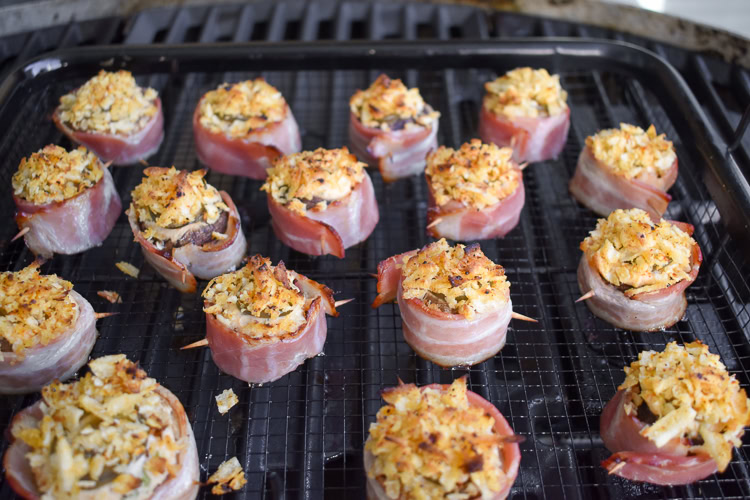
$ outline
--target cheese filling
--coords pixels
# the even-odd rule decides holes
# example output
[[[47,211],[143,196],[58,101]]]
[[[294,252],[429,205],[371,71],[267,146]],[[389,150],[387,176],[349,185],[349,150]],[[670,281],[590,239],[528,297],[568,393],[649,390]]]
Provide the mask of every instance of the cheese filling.
[[[533,69],[528,67],[514,69],[493,81],[485,83],[486,92],[483,103],[484,107],[495,114],[510,117],[545,117],[559,115],[567,110],[567,92],[561,88],[559,75],[550,75],[546,69]]]
[[[160,249],[172,246],[176,243],[189,239],[194,242],[197,234],[202,244],[206,240],[226,238],[226,216],[229,212],[229,208],[224,202],[218,190],[205,181],[206,169],[189,172],[173,168],[150,167],[144,170],[145,176],[142,181],[132,192],[132,205],[137,220],[142,230],[142,236],[151,241]]]
[[[231,84],[222,84],[217,89],[207,92],[200,101],[199,120],[201,125],[214,133],[224,133],[233,138],[241,138],[258,129],[283,120],[287,113],[287,103],[280,92],[262,78]]]
[[[0,272],[0,360],[3,352],[13,352],[20,361],[25,357],[24,350],[40,345],[45,346],[74,327],[79,315],[79,308],[71,293],[73,286],[70,282],[62,279],[55,275],[40,275],[38,265],[33,264],[17,272]]]
[[[741,446],[745,426],[750,425],[750,401],[734,375],[730,375],[718,355],[710,353],[706,345],[696,341],[682,346],[670,341],[663,352],[647,351],[641,352],[637,361],[624,368],[627,377],[619,389],[630,391],[633,400],[625,405],[627,414],[638,414],[638,407],[645,403],[654,421],[646,426],[640,433],[661,448],[674,438],[689,440],[691,454],[708,454],[716,461],[719,471],[723,472],[731,460],[732,448]]]
[[[513,152],[511,148],[500,148],[493,144],[483,144],[479,139],[473,139],[456,150],[443,146],[428,155],[427,160],[426,173],[431,192],[438,207],[454,200],[462,203],[466,206],[479,210],[496,204],[514,192],[521,181],[521,172],[511,158]]]
[[[383,73],[365,90],[358,90],[350,99],[350,110],[364,126],[388,131],[409,130],[424,127],[428,127],[439,118],[440,114],[424,102],[418,88],[408,89],[400,79],[392,80]]]
[[[205,300],[204,311],[215,316],[224,325],[252,339],[270,338],[278,340],[282,335],[298,330],[306,321],[306,313],[312,303],[294,283],[294,275],[287,269],[282,261],[274,267],[269,259],[256,255],[250,258],[246,266],[239,270],[221,275],[211,280],[202,295]]]
[[[54,145],[47,145],[42,149],[26,158],[22,159],[17,171],[12,178],[12,184],[15,196],[38,205],[63,201],[74,197],[95,185],[103,175],[103,170],[101,162],[93,153],[89,152],[83,147],[68,152],[64,148]]]
[[[178,456],[182,445],[178,444],[178,426],[174,412],[166,400],[155,392],[159,384],[121,353],[96,359],[88,363],[91,371],[78,381],[66,384],[55,381],[42,389],[41,420],[32,425],[26,420],[12,427],[12,434],[31,448],[27,455],[36,485],[45,498],[75,498],[84,494],[93,495],[98,488],[108,489],[115,494],[108,496],[101,489],[98,494],[110,498],[147,499],[162,482],[179,473]]]
[[[144,89],[138,86],[132,74],[127,71],[108,72],[101,70],[98,74],[76,90],[60,98],[59,119],[75,130],[128,136],[136,133],[145,127],[156,114],[158,109],[156,104],[157,92],[151,88]]]
[[[655,177],[659,178],[664,176],[672,167],[677,157],[672,142],[667,140],[665,134],[656,134],[655,128],[652,124],[646,131],[639,127],[627,124],[621,122],[620,129],[606,129],[586,138],[586,144],[591,150],[596,159],[608,165],[616,174],[621,175],[628,179],[646,179]]]
[[[404,385],[384,391],[382,397],[388,403],[379,410],[376,423],[371,423],[365,449],[374,455],[372,467],[367,471],[368,477],[377,479],[383,487],[388,497],[393,499],[468,498],[493,498],[507,483],[508,479],[504,473],[502,456],[503,440],[494,429],[495,419],[482,408],[470,405],[467,395],[466,381],[463,377],[454,381],[447,392],[429,387],[421,390],[412,384]]]
[[[606,219],[599,219],[596,229],[582,242],[580,247],[591,264],[605,280],[617,287],[622,287],[626,296],[631,297],[637,294],[656,291],[690,278],[693,265],[693,248],[696,243],[692,237],[675,225],[663,220],[656,224],[652,222],[647,212],[639,209],[617,209]]]
[[[467,247],[461,244],[451,247],[444,238],[426,246],[415,255],[405,260],[402,272],[404,277],[401,284],[404,299],[420,299],[431,309],[462,315],[467,319],[472,319],[475,315],[496,310],[508,302],[510,284],[506,278],[503,267],[494,263],[483,254],[478,243]]]
[[[307,210],[318,211],[326,210],[328,204],[348,196],[364,178],[366,165],[354,157],[345,146],[340,149],[327,149],[319,148],[314,151],[305,151],[284,156],[276,160],[273,167],[268,169],[268,178],[260,189],[267,192],[278,202],[294,212],[305,215]]]

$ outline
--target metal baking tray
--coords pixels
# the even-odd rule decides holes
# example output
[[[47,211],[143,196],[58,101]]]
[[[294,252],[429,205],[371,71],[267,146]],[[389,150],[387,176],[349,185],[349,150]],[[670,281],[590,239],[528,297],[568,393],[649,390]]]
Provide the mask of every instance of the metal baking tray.
[[[599,463],[609,455],[598,434],[600,412],[625,376],[621,369],[645,349],[661,349],[669,341],[703,340],[745,387],[750,387],[748,254],[743,244],[750,213],[750,188],[678,73],[655,54],[625,43],[576,39],[517,39],[506,42],[234,44],[76,48],[42,56],[19,67],[0,87],[0,183],[6,191],[0,198],[0,270],[19,270],[34,259],[21,241],[9,242],[16,231],[9,181],[21,158],[50,143],[72,146],[54,127],[49,117],[59,98],[102,68],[133,70],[141,84],[156,87],[162,98],[166,123],[166,140],[149,164],[193,170],[201,167],[194,151],[190,117],[201,94],[219,84],[262,75],[284,93],[300,124],[304,149],[346,145],[349,96],[383,72],[419,87],[426,101],[442,112],[439,143],[455,147],[475,136],[484,82],[517,66],[545,67],[561,75],[562,86],[569,92],[572,128],[560,158],[531,166],[524,172],[527,198],[519,226],[505,238],[482,242],[483,252],[506,268],[516,311],[540,319],[538,324],[513,321],[505,348],[492,359],[468,369],[444,370],[416,356],[403,340],[397,306],[369,307],[377,292],[371,274],[381,259],[429,243],[424,227],[427,202],[424,179],[416,176],[387,186],[372,172],[382,220],[366,243],[347,250],[345,259],[309,257],[289,250],[273,236],[261,182],[209,173],[208,182],[229,192],[240,210],[250,254],[261,253],[335,289],[339,299],[355,298],[331,319],[324,353],[274,383],[251,387],[218,371],[207,349],[180,351],[179,347],[203,338],[205,326],[200,294],[183,295],[172,288],[145,263],[123,215],[104,245],[77,256],[56,256],[41,269],[64,277],[101,312],[120,313],[98,322],[100,335],[92,356],[122,352],[135,360],[183,402],[196,435],[203,481],[225,459],[238,456],[249,482],[234,498],[351,498],[363,496],[365,481],[361,455],[369,424],[382,404],[378,392],[402,380],[419,384],[446,383],[467,373],[471,389],[495,403],[517,433],[525,436],[520,470],[511,498],[745,498],[750,496],[750,438],[745,439],[726,472],[687,487],[653,487],[609,477]],[[706,259],[696,282],[689,288],[687,317],[663,333],[635,333],[618,330],[594,317],[583,304],[576,304],[579,243],[596,224],[596,216],[573,201],[566,188],[586,136],[623,121],[657,128],[675,142],[681,167],[667,216],[692,223]],[[114,180],[126,207],[141,176],[141,166],[113,168]],[[0,397],[0,425],[5,431],[13,414],[35,401],[39,395]],[[213,397],[231,387],[241,400],[226,416],[219,415]],[[142,269],[138,280],[124,275],[113,264],[123,259]],[[112,305],[95,294],[102,289],[117,290],[124,302]],[[14,498],[10,486],[0,478],[0,498]]]

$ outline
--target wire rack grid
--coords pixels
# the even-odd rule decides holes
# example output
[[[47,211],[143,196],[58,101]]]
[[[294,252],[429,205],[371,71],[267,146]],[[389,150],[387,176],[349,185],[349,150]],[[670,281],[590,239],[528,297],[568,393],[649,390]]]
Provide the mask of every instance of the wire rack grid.
[[[745,387],[750,386],[750,350],[747,337],[749,289],[744,277],[749,273],[746,256],[722,228],[719,214],[704,185],[691,141],[685,140],[646,82],[622,77],[617,71],[559,71],[572,111],[572,129],[560,158],[534,165],[524,171],[527,199],[519,226],[503,239],[481,242],[485,254],[506,268],[516,311],[540,319],[538,324],[513,322],[506,346],[497,356],[472,368],[444,370],[416,356],[404,342],[397,305],[369,308],[377,292],[370,274],[383,258],[429,243],[424,230],[427,204],[424,180],[419,176],[385,186],[377,172],[371,172],[381,213],[380,223],[367,241],[346,251],[346,259],[311,258],[285,248],[273,235],[260,182],[209,173],[208,182],[229,192],[238,206],[249,243],[248,254],[261,253],[333,288],[339,298],[354,298],[338,318],[328,318],[328,337],[323,353],[276,382],[252,387],[219,372],[206,348],[180,352],[178,348],[205,336],[201,297],[177,293],[145,263],[123,215],[102,247],[74,256],[55,256],[42,270],[67,278],[98,310],[120,313],[99,322],[99,337],[92,356],[124,352],[179,397],[186,409],[198,442],[202,481],[225,459],[238,456],[249,482],[235,498],[344,498],[363,494],[365,479],[361,455],[367,429],[381,405],[380,390],[402,381],[420,384],[445,383],[467,374],[471,390],[495,403],[517,433],[525,436],[520,470],[511,498],[747,498],[750,494],[747,438],[727,471],[688,487],[656,488],[609,477],[599,463],[609,455],[599,436],[599,414],[625,376],[621,369],[645,349],[662,349],[667,342],[701,340],[717,353]],[[681,166],[668,217],[693,223],[706,259],[696,283],[688,289],[689,306],[685,319],[663,332],[646,334],[621,331],[594,317],[583,304],[573,303],[579,294],[575,276],[580,242],[595,225],[596,217],[568,197],[567,184],[586,136],[622,121],[655,126],[675,142]],[[345,145],[349,95],[372,82],[381,70],[328,70],[140,75],[141,83],[156,87],[162,97],[166,120],[166,141],[149,163],[191,170],[201,168],[194,151],[190,117],[201,94],[221,83],[262,75],[285,94],[301,127],[304,149]],[[426,101],[442,112],[439,143],[455,147],[475,136],[483,83],[497,75],[498,68],[382,70],[420,89]],[[48,120],[59,96],[81,84],[84,77],[57,82],[27,96],[22,115],[9,122],[0,143],[0,185],[7,185],[21,158],[51,142],[71,147]],[[10,243],[16,226],[10,223],[0,228],[0,270],[19,270],[34,259],[21,241]],[[113,174],[125,207],[130,203],[130,192],[141,179],[141,167],[114,167]],[[37,399],[38,395],[0,398],[0,427],[6,429],[13,414]],[[229,387],[240,397],[240,404],[221,417],[213,397]],[[122,259],[142,269],[138,280],[125,276],[113,266]],[[124,303],[112,305],[95,295],[99,289],[117,290]],[[14,208],[10,196],[1,196],[0,213],[12,218]],[[0,497],[13,497],[7,482],[1,482]]]

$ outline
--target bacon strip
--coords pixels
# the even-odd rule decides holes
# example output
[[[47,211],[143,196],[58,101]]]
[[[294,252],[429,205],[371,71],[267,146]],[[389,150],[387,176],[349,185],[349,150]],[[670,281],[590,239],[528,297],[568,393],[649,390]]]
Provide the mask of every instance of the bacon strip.
[[[659,220],[666,210],[671,197],[666,191],[674,184],[678,173],[678,163],[677,158],[667,174],[661,178],[655,178],[651,180],[652,184],[636,179],[628,180],[622,176],[614,174],[609,166],[595,158],[590,148],[586,146],[580,154],[575,172],[569,184],[569,189],[572,196],[582,204],[599,215],[606,217],[616,209],[639,208],[649,213],[654,220]]]
[[[227,238],[223,240],[212,241],[201,246],[190,243],[173,249],[171,255],[164,251],[156,248],[153,243],[143,237],[138,225],[133,204],[127,212],[130,225],[136,240],[141,246],[144,257],[153,267],[160,274],[176,288],[182,292],[189,293],[195,292],[197,285],[196,277],[203,279],[211,279],[223,273],[231,270],[240,263],[245,254],[247,243],[242,230],[239,214],[230,196],[225,191],[220,191],[221,198],[229,208],[229,218],[227,228]]]
[[[112,162],[116,165],[127,165],[135,163],[152,155],[158,150],[164,137],[164,120],[162,110],[161,100],[157,97],[155,101],[157,111],[150,121],[140,130],[131,136],[74,130],[62,121],[59,116],[59,106],[55,111],[52,118],[57,128],[73,142],[84,145],[88,149],[92,151],[104,162]]]
[[[266,169],[271,167],[274,160],[280,156],[299,152],[301,148],[301,139],[298,126],[290,108],[286,106],[284,119],[248,133],[245,138],[230,138],[226,134],[213,132],[201,125],[200,119],[201,100],[196,107],[193,117],[193,129],[196,152],[200,160],[213,170],[229,175],[243,176],[259,180],[267,178]]]
[[[436,206],[432,195],[430,194],[429,205],[427,213],[428,231],[431,236],[435,238],[443,237],[459,241],[479,240],[503,237],[516,227],[520,219],[520,215],[525,202],[525,192],[522,177],[515,191],[495,205],[489,206],[479,210],[468,208],[460,202],[453,201],[441,206]],[[440,222],[430,226],[436,220]]]
[[[321,211],[310,210],[304,215],[294,212],[279,203],[268,193],[267,200],[272,219],[272,226],[277,237],[285,244],[295,250],[310,255],[322,255],[331,254],[339,258],[344,258],[346,249],[367,239],[374,229],[379,220],[379,213],[372,183],[366,172],[364,178],[345,198],[329,203],[326,209]]]
[[[639,433],[646,425],[634,415],[628,415],[625,410],[625,404],[630,401],[631,396],[628,391],[619,390],[605,407],[602,413],[600,423],[601,435],[605,445],[614,454],[601,463],[610,473],[627,479],[661,485],[683,485],[692,483],[705,478],[717,471],[717,463],[709,456],[703,455],[688,456],[689,444],[683,438],[675,438],[660,448]]]
[[[500,491],[490,498],[494,500],[504,500],[509,494],[511,488],[516,479],[520,465],[521,455],[518,443],[507,439],[503,444],[502,453],[502,466],[505,477],[505,481]],[[515,434],[505,418],[493,404],[472,391],[467,391],[467,396],[470,406],[479,407],[495,419],[494,431],[500,436],[507,437],[515,437]],[[373,500],[390,500],[379,480],[367,475],[367,498]],[[363,457],[365,473],[371,470],[374,462],[374,455],[366,450]],[[432,384],[419,389],[422,390],[426,388],[448,390],[451,385]],[[398,386],[391,390],[399,390]]]
[[[696,242],[692,250],[692,267],[689,278],[654,292],[637,294],[630,298],[614,286],[603,279],[600,274],[588,261],[584,255],[580,260],[577,275],[579,287],[583,294],[593,290],[595,295],[585,301],[590,310],[598,317],[617,327],[634,331],[652,331],[671,327],[683,317],[687,307],[687,301],[685,297],[685,289],[695,281],[702,261],[702,254]]]
[[[155,489],[149,500],[173,500],[192,499],[197,496],[200,485],[199,461],[196,442],[184,408],[174,394],[162,386],[157,386],[155,392],[165,399],[174,411],[173,427],[178,451],[177,475],[166,480]],[[11,443],[4,456],[3,463],[8,483],[17,494],[26,499],[39,499],[41,495],[38,489],[26,455],[30,449],[23,441],[14,439],[11,432]],[[13,418],[11,429],[16,426],[32,426],[42,418],[40,407],[42,401],[38,402],[24,409]],[[114,491],[111,484],[105,484],[93,490],[87,490],[85,498],[119,498],[122,496]]]
[[[557,157],[562,150],[566,142],[570,124],[570,111],[568,107],[564,113],[548,117],[516,117],[511,120],[503,116],[499,116],[482,106],[479,119],[479,135],[483,142],[493,143],[500,147],[511,147],[514,151],[513,158],[517,163],[543,161]]]
[[[412,256],[417,254],[419,250],[415,249],[407,252],[390,257],[378,264],[377,287],[378,294],[371,308],[376,308],[386,303],[395,301],[400,287],[400,283],[402,276],[401,271],[405,261]]]
[[[76,254],[100,245],[111,232],[122,209],[121,200],[115,188],[113,179],[108,169],[104,168],[102,177],[95,185],[72,198],[63,201],[40,205],[33,204],[14,195],[13,199],[17,207],[16,219],[19,229],[30,228],[24,236],[24,240],[28,248],[36,255],[49,259],[54,253],[63,254]]]
[[[25,357],[20,360],[14,352],[2,352],[0,359],[0,394],[19,394],[39,391],[45,385],[56,379],[64,380],[72,376],[82,366],[86,363],[97,338],[96,321],[93,308],[87,300],[74,290],[70,292],[78,308],[78,317],[71,329],[63,333],[47,345],[38,345],[25,350]]]
[[[364,126],[354,113],[350,113],[349,134],[349,142],[350,148],[357,158],[371,166],[378,166],[382,177],[387,182],[391,182],[423,172],[426,165],[426,157],[429,152],[437,148],[438,121],[435,121],[433,126],[428,128],[420,127],[413,130],[385,131],[378,129]]]
[[[296,331],[287,333],[280,337],[251,338],[235,331],[222,323],[212,314],[206,313],[207,337],[214,361],[221,370],[239,379],[249,383],[261,383],[272,382],[293,371],[308,358],[313,357],[321,352],[327,335],[327,326],[321,298],[316,296],[306,313],[306,322]]]

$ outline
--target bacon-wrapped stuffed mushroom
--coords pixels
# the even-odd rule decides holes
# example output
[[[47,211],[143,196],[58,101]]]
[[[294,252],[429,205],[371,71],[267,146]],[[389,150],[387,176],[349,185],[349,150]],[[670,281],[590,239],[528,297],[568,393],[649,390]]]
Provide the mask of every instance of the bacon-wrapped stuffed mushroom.
[[[425,173],[429,191],[429,207],[427,213],[428,231],[435,238],[443,237],[455,240],[476,240],[503,237],[517,225],[525,199],[525,194],[521,170],[511,158],[513,151],[509,148],[500,148],[492,144],[483,144],[479,139],[474,139],[455,150],[442,146],[436,151],[428,155]]]
[[[243,176],[255,179],[267,178],[266,169],[270,168],[274,160],[282,155],[300,152],[301,140],[297,123],[287,103],[281,93],[262,78],[232,84],[224,84],[206,93],[199,102],[193,115],[193,128],[196,151],[199,159],[213,170],[231,175]]]
[[[274,381],[293,371],[308,358],[318,355],[322,350],[327,334],[326,314],[338,316],[330,289],[293,271],[287,270],[283,262],[273,267],[269,258],[256,255],[250,258],[246,266],[237,271],[219,276],[212,280],[203,292],[207,326],[207,339],[214,361],[221,370],[248,383],[262,383]]]
[[[502,147],[507,146],[514,150],[514,160],[518,162],[539,162],[557,157],[565,145],[570,124],[570,110],[567,104],[567,92],[561,87],[558,75],[550,75],[546,69],[534,69],[525,67],[512,70],[495,80],[485,84],[486,93],[484,98],[479,120],[479,134],[482,140]]]
[[[420,356],[444,367],[474,365],[492,357],[505,346],[507,330],[512,315],[512,305],[509,292],[510,284],[506,278],[503,267],[494,263],[483,254],[479,244],[450,246],[444,238],[419,249],[389,258],[378,265],[378,295],[372,306],[376,307],[396,299],[399,306],[405,340]]]
[[[280,158],[268,172],[269,177],[261,189],[267,192],[267,200],[275,234],[285,244],[295,250],[310,255],[323,255],[330,254],[343,259],[346,249],[367,239],[374,229],[379,219],[379,212],[371,179],[360,162],[344,147],[340,149],[305,151]]]
[[[364,452],[364,465],[367,476],[367,500],[443,498],[463,498],[501,500],[507,497],[518,473],[521,457],[518,437],[496,407],[482,397],[467,389],[465,376],[448,385],[433,384],[419,388],[412,384],[404,384],[382,391],[382,397],[388,403],[379,410],[376,422],[371,424]]]
[[[585,302],[595,315],[619,328],[637,331],[651,331],[670,327],[682,318],[687,306],[685,290],[696,279],[702,260],[702,252],[692,236],[693,226],[686,223],[662,220],[655,224],[645,211],[638,209],[623,210],[617,209],[606,219],[600,219],[595,230],[581,243],[581,249],[584,253],[580,261],[577,276],[581,293],[591,296]]]
[[[73,285],[55,275],[40,275],[37,263],[20,271],[0,273],[0,394],[13,394],[34,392],[55,379],[63,380],[73,375],[87,360],[97,337],[95,313],[90,303],[73,289]]]
[[[127,214],[136,240],[141,246],[145,259],[166,279],[181,292],[195,292],[197,284],[196,277],[208,280],[237,267],[244,256],[247,245],[241,226],[240,216],[230,196],[224,191],[219,191],[204,180],[206,169],[189,172],[173,168],[151,167],[144,170],[145,177],[132,193],[132,201]]]
[[[53,120],[58,129],[74,142],[85,146],[105,162],[112,162],[117,165],[127,165],[149,157],[157,151],[164,137],[164,123],[161,102],[155,89],[139,87],[130,72],[123,70],[112,72],[101,71],[76,90],[60,98],[60,104],[53,114]]]
[[[437,147],[437,134],[440,114],[424,101],[417,88],[409,89],[399,79],[393,80],[382,73],[368,89],[357,91],[350,99],[349,145],[356,156],[371,166],[378,166],[383,179],[388,182],[418,174],[424,170],[426,154]]]
[[[671,341],[663,352],[647,351],[639,353],[639,359],[624,369],[627,376],[618,391],[605,407],[601,417],[600,430],[605,446],[614,454],[602,463],[609,473],[631,480],[661,485],[685,485],[703,479],[717,471],[724,472],[731,460],[733,448],[740,446],[744,428],[750,424],[750,401],[734,376],[729,374],[718,356],[709,352],[708,346],[698,341],[682,346]]]
[[[57,145],[50,145],[22,160],[17,171],[12,177],[13,199],[17,207],[16,222],[23,232],[26,245],[36,255],[47,258],[55,254],[75,254],[100,245],[111,232],[123,208],[109,171],[94,154],[82,147],[69,152]]]
[[[42,400],[15,415],[10,427],[11,443],[4,456],[5,473],[9,484],[17,494],[26,499],[44,498],[178,500],[196,498],[199,487],[199,468],[196,442],[184,408],[175,396],[122,354],[116,354],[92,360],[89,364],[90,372],[79,380],[66,384],[56,381],[42,389]]]
[[[654,219],[660,218],[666,210],[671,197],[666,191],[675,183],[678,173],[678,161],[672,142],[667,141],[664,134],[657,135],[653,124],[645,131],[639,127],[622,123],[619,129],[607,129],[587,138],[585,146],[579,157],[575,173],[569,184],[569,190],[576,200],[599,215],[606,216],[615,209],[639,208],[650,213]]]

